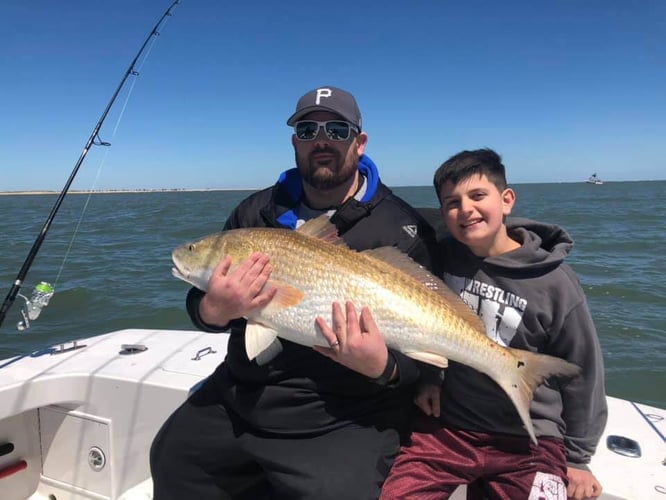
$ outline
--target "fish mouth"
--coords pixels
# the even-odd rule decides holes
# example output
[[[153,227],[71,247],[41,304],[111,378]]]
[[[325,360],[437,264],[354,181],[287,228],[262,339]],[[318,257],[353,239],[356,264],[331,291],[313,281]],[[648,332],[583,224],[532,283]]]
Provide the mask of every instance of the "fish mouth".
[[[208,282],[213,271],[204,270],[201,273],[189,266],[179,264],[177,260],[173,258],[173,263],[174,265],[171,270],[173,276],[184,281],[197,288],[203,291],[206,291]]]
[[[175,258],[175,256],[172,256],[172,260],[173,266],[171,270],[173,276],[177,278],[192,284],[191,273],[183,265],[179,264],[179,259]]]
[[[181,279],[185,281],[189,281],[189,275],[186,274],[176,267],[172,267],[171,271],[173,276],[177,278]]]
[[[205,290],[205,287],[202,287],[202,284],[198,282],[195,278],[191,273],[187,273],[182,271],[176,267],[172,267],[172,275],[177,278],[180,279],[193,286],[200,289]]]

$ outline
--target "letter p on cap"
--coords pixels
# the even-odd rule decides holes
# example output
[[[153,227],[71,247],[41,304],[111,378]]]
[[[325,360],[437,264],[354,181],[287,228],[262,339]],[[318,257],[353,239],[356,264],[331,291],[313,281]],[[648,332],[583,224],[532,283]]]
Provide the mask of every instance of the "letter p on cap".
[[[316,94],[316,99],[315,104],[319,106],[322,97],[326,98],[330,97],[332,93],[330,89],[328,88],[318,88]]]

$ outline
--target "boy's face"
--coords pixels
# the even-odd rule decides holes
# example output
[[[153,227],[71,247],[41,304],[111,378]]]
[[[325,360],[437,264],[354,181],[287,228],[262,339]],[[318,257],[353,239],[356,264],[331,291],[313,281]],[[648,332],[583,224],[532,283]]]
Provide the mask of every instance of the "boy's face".
[[[501,192],[485,175],[474,175],[461,181],[456,185],[449,181],[443,185],[439,194],[441,205],[441,213],[448,228],[454,238],[469,247],[475,255],[482,257],[501,254],[516,248],[516,244],[507,234],[503,216],[509,215],[515,202],[515,194],[512,189],[508,188]]]

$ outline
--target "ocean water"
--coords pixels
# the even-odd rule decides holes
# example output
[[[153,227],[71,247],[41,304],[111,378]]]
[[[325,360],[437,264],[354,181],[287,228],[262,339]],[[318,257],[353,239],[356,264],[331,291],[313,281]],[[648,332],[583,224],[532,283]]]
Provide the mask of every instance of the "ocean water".
[[[62,342],[125,328],[191,329],[183,301],[189,285],[171,276],[170,252],[176,245],[220,229],[229,212],[249,191],[158,192],[67,195],[28,274],[21,292],[28,295],[36,283],[43,280],[55,284],[56,292],[49,305],[29,330],[17,331],[23,301],[19,296],[0,327],[0,360]],[[518,200],[513,214],[558,224],[569,231],[576,243],[568,262],[579,275],[598,331],[606,365],[606,391],[610,395],[666,408],[666,181],[606,183],[600,186],[579,183],[514,185]],[[56,195],[0,195],[0,233],[4,239],[0,255],[0,300],[4,300],[56,200]],[[399,187],[395,192],[416,206],[438,206],[432,187]]]

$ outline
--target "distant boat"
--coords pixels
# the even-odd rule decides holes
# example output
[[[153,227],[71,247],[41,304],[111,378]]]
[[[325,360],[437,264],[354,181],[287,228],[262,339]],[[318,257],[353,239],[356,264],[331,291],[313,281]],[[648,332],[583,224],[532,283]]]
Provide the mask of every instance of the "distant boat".
[[[598,177],[596,173],[594,173],[587,179],[586,183],[598,185],[602,185],[603,183],[603,181]]]

